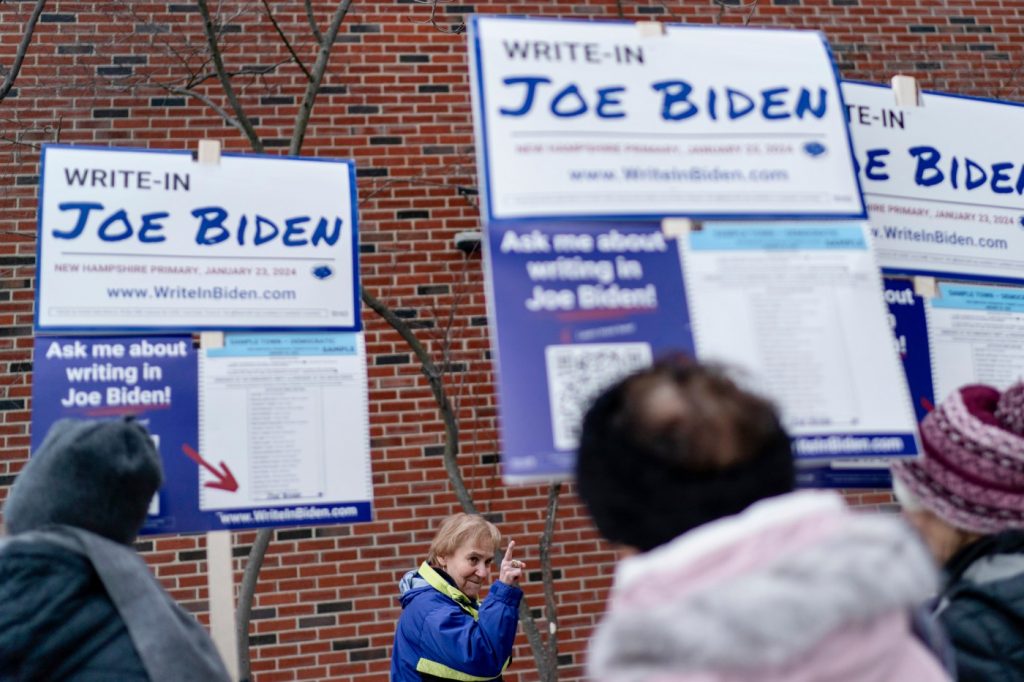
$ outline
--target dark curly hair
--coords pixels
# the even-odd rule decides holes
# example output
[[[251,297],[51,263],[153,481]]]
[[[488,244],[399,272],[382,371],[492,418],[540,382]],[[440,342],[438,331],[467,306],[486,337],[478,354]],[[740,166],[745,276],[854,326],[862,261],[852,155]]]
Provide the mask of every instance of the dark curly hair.
[[[578,491],[601,534],[608,540],[646,551],[666,543],[679,535],[708,522],[737,513],[758,500],[792,491],[795,471],[789,438],[772,403],[738,387],[721,369],[678,357],[664,360],[615,384],[596,399],[584,418],[577,462]]]

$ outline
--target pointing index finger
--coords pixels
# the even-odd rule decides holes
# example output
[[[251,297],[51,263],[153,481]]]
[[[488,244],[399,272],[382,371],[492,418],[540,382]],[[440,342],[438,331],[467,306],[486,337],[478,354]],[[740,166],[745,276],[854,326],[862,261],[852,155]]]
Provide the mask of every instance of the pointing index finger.
[[[509,540],[508,546],[507,546],[504,559],[507,561],[512,561],[512,553],[515,546],[515,540]]]

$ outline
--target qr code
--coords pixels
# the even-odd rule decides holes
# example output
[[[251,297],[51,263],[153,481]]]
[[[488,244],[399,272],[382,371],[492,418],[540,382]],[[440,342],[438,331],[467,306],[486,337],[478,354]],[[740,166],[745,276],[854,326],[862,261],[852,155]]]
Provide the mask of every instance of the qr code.
[[[634,371],[652,365],[652,353],[650,344],[639,342],[615,344],[554,345],[546,347],[545,354],[554,446],[560,450],[571,450],[577,447],[583,417],[590,404],[602,390]]]

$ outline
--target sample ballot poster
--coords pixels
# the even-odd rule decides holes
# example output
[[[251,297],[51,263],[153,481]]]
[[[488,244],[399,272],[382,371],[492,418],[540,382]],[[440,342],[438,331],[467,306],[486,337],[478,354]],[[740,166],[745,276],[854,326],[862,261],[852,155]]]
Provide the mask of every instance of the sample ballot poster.
[[[199,509],[214,516],[222,528],[238,528],[370,521],[372,513],[372,486],[370,466],[365,348],[362,333],[227,334],[224,347],[204,349],[200,359],[200,451],[209,462],[219,462],[229,467],[238,486],[234,491],[207,484],[216,481],[215,472],[201,467]]]
[[[61,418],[92,419],[112,419],[132,415],[149,430],[161,455],[165,481],[152,502],[142,533],[190,532],[209,529],[209,525],[197,505],[199,490],[196,464],[183,454],[182,448],[195,445],[198,439],[197,422],[196,357],[190,336],[140,336],[136,337],[35,337],[34,349],[31,445],[33,453],[41,444],[50,426]]]
[[[865,224],[834,221],[830,223],[708,223],[678,239],[697,357],[736,366],[752,387],[777,402],[786,427],[794,437],[794,454],[803,462],[884,457],[913,457],[919,453],[915,416],[908,397],[907,383],[894,347],[879,274],[870,247]]]
[[[157,330],[287,329],[360,330],[354,166],[350,161],[252,155],[224,154],[217,164],[198,164],[189,153],[51,145],[43,145],[38,230],[37,330],[51,332],[104,329],[122,331]]]
[[[572,477],[581,420],[592,399],[606,387],[635,370],[649,365],[660,355],[677,352],[694,354],[676,246],[663,236],[657,223],[604,222],[515,223],[491,224],[486,245],[488,298],[497,366],[504,477],[509,482]]]
[[[864,217],[864,207],[853,166],[845,113],[833,63],[823,33],[808,31],[662,25],[654,36],[632,22],[600,22],[476,15],[469,24],[471,81],[484,216],[487,220],[616,217],[622,219],[679,215],[693,217]]]
[[[916,293],[912,278],[884,277],[884,301],[888,309],[887,319],[893,336],[892,340],[901,361],[908,383],[916,418],[919,423],[934,406],[935,402],[931,372],[931,362],[926,323],[926,300]],[[878,462],[846,462],[839,460],[834,465],[804,466],[797,471],[797,485],[801,487],[820,488],[891,488],[891,477],[888,467]]]
[[[926,309],[929,347],[933,361],[933,375],[937,397],[945,397],[964,384],[985,383],[1004,390],[1024,376],[1024,286],[992,285],[938,282],[938,295],[928,298]]]

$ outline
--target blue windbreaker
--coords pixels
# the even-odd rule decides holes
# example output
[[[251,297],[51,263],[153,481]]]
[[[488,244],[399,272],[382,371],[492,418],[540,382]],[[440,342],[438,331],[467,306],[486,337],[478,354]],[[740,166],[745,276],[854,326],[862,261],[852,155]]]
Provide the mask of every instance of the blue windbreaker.
[[[500,582],[493,583],[486,598],[480,604],[470,599],[454,586],[446,574],[424,563],[417,571],[411,571],[405,575],[399,585],[403,610],[398,622],[392,655],[391,682],[421,682],[433,680],[458,680],[464,682],[500,681],[502,673],[509,663],[515,639],[518,620],[518,607],[523,593],[519,588]]]

